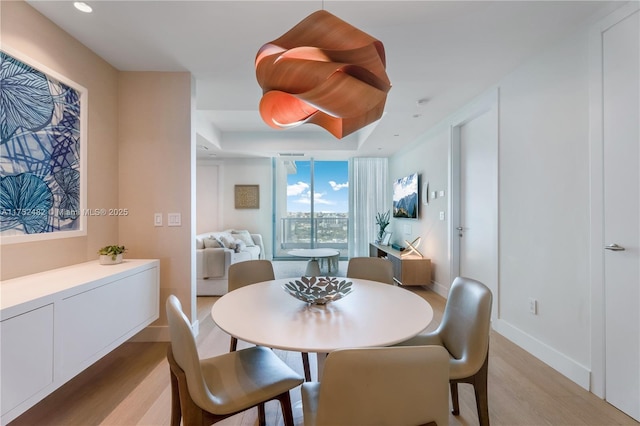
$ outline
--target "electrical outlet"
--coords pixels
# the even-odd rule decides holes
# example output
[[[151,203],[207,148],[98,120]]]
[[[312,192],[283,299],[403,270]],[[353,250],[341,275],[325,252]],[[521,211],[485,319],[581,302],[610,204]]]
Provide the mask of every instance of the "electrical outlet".
[[[528,299],[529,305],[529,312],[532,314],[537,315],[538,313],[538,303],[536,299],[530,298]]]

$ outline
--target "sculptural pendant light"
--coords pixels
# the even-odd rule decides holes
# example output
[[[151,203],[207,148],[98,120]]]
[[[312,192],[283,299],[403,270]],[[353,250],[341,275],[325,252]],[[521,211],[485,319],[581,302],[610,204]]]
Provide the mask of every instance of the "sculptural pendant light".
[[[339,139],[352,133],[381,118],[391,84],[386,74],[386,63],[384,47],[381,42],[326,11],[320,10],[311,14],[279,38],[262,46],[256,56],[255,66],[257,81],[264,91],[259,108],[262,119],[273,128],[284,129],[307,123],[319,125]]]

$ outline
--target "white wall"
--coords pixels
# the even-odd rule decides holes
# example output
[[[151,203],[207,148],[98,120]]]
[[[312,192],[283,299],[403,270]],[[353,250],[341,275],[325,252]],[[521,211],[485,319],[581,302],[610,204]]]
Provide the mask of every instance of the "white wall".
[[[494,322],[494,328],[585,388],[589,388],[590,338],[588,259],[589,222],[588,117],[589,100],[588,81],[588,29],[586,25],[583,30],[556,44],[524,64],[496,84],[499,89],[499,284],[500,318]],[[425,256],[433,258],[435,284],[448,286],[452,278],[449,269],[447,231],[448,223],[437,220],[438,211],[447,211],[448,144],[450,117],[409,148],[390,158],[391,179],[416,171],[429,179],[431,190],[446,190],[447,197],[433,201],[422,209],[419,222],[393,220],[392,224],[394,236],[400,235],[406,222],[412,225],[411,239],[422,235]],[[532,315],[528,310],[528,298],[536,298],[539,304],[539,315]]]
[[[578,371],[581,365],[586,370],[578,373],[581,384],[588,386],[590,323],[589,319],[588,254],[589,228],[589,148],[588,33],[586,29],[536,58],[500,82],[500,236],[501,318],[511,329],[508,334],[533,350],[556,351],[559,358],[566,357]],[[539,302],[539,316],[527,312],[527,300],[530,296]]]
[[[221,169],[220,201],[222,205],[221,216],[219,220],[220,229],[246,229],[253,233],[258,233],[262,234],[267,259],[272,259],[272,172],[271,159],[266,158],[254,159],[235,158],[237,159],[223,159]],[[249,184],[259,184],[260,209],[235,209],[234,194],[234,185],[246,185]]]
[[[419,188],[420,192],[419,220],[405,219],[391,219],[389,232],[393,232],[391,242],[406,246],[405,240],[411,241],[420,236],[422,240],[419,249],[422,254],[432,262],[432,281],[447,293],[451,279],[449,268],[448,249],[448,221],[439,221],[439,214],[442,210],[448,219],[448,201],[446,197],[430,200],[428,205],[422,204],[422,190],[427,181],[429,182],[429,191],[445,190],[448,195],[449,145],[449,130],[447,126],[439,126],[420,139],[417,143],[390,159],[389,166],[389,175],[392,182],[411,173],[418,172],[420,176]]]
[[[197,163],[196,172],[196,234],[198,234],[221,229],[220,220],[222,205],[218,200],[219,192],[221,185],[221,169],[223,168],[220,162],[207,162],[203,161]]]

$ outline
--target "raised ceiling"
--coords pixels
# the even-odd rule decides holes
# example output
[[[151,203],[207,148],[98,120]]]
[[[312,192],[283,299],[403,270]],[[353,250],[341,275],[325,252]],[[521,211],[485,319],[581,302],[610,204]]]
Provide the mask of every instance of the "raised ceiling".
[[[318,158],[345,158],[355,156],[388,156],[410,143],[437,123],[486,90],[532,55],[566,36],[595,16],[618,6],[621,2],[577,1],[363,1],[301,0],[289,1],[85,1],[93,7],[91,15],[76,11],[70,1],[27,1],[31,5],[116,68],[123,71],[189,71],[196,80],[197,115],[196,121],[198,152],[200,159],[236,156],[276,156],[282,153],[304,154]],[[341,140],[335,138],[318,126],[306,125],[285,131],[272,129],[261,121],[258,109],[261,91],[255,79],[254,60],[260,45],[281,35],[309,14],[323,8],[383,42],[386,50],[388,75],[392,83],[383,117],[377,122]]]

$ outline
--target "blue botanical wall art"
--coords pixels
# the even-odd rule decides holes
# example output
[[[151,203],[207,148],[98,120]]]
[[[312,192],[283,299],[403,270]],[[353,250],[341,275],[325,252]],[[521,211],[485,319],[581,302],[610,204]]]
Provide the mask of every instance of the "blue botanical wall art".
[[[4,49],[0,53],[0,235],[2,244],[17,242],[84,235],[85,178],[86,90],[54,72],[23,58],[14,52],[9,52]]]

